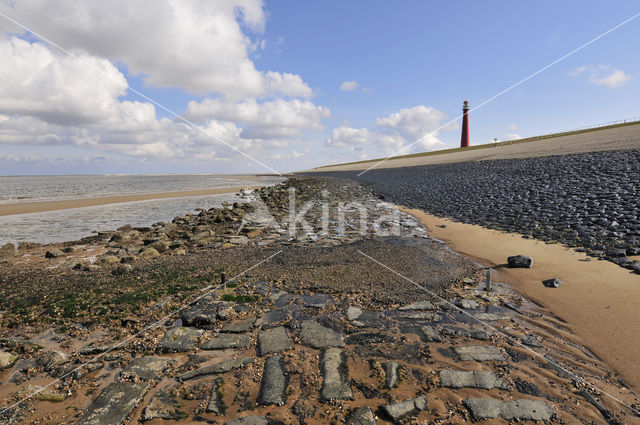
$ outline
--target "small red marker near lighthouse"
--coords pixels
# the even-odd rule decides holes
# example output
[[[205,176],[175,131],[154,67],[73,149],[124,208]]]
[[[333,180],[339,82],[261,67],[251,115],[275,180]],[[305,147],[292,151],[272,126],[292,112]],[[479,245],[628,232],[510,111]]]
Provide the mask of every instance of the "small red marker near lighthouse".
[[[463,116],[462,129],[460,147],[462,148],[469,147],[469,125],[468,121],[469,103],[466,99],[463,104]]]

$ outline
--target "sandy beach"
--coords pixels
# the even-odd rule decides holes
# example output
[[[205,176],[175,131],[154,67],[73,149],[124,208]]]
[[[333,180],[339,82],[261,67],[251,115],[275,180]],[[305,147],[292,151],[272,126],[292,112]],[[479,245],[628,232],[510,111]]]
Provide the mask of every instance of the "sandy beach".
[[[261,186],[239,186],[233,187],[191,190],[158,193],[136,194],[87,198],[64,200],[33,202],[25,202],[5,204],[0,204],[0,216],[4,216],[20,214],[60,210],[105,205],[119,203],[151,200],[201,196],[232,193],[238,192],[243,189],[255,189]]]
[[[494,278],[512,285],[517,291],[548,309],[569,325],[585,346],[589,347],[596,355],[615,369],[632,388],[640,391],[640,364],[636,361],[640,353],[640,339],[637,334],[637,325],[640,321],[640,293],[638,289],[640,277],[607,261],[598,261],[558,244],[546,244],[537,240],[525,239],[518,235],[488,229],[475,225],[454,222],[428,214],[420,210],[402,209],[417,217],[429,230],[429,235],[445,242],[454,250],[475,259],[482,264],[493,267],[503,265],[508,256],[520,254],[531,256],[536,261],[532,269],[513,269],[499,267]],[[540,281],[556,277],[564,282],[558,289],[545,288]]]

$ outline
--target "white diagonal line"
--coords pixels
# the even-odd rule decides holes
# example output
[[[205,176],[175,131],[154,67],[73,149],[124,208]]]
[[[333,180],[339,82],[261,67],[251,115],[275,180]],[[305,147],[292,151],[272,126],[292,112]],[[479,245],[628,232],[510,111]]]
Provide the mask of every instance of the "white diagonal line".
[[[280,176],[283,175],[254,157],[246,153],[216,136],[210,133],[190,120],[181,115],[137,90],[131,87],[127,84],[112,76],[90,63],[84,60],[80,57],[64,48],[28,27],[18,22],[6,15],[0,12],[0,16],[10,22],[31,33],[38,38],[59,50],[74,58],[78,61],[83,64],[119,85],[131,91],[182,121],[191,127],[201,132],[207,136],[223,144],[232,149],[263,167]]]
[[[512,85],[506,88],[495,95],[485,100],[468,111],[470,113],[475,110],[476,110],[492,101],[532,78],[551,67],[600,39],[638,17],[640,13],[638,13],[613,27],[601,34],[550,63]],[[434,134],[463,117],[463,115],[459,115],[445,124],[418,139],[389,156],[356,175],[360,176],[365,173],[403,152],[424,139]]]
[[[505,336],[507,339],[523,348],[531,353],[536,357],[543,359],[547,362],[555,366],[568,374],[572,377],[586,385],[606,395],[620,404],[630,409],[635,415],[640,415],[640,411],[622,401],[614,396],[586,381],[581,377],[571,372],[562,366],[540,354],[505,332],[499,330],[482,320],[469,313],[424,287],[379,261],[359,250],[358,251],[360,254],[386,269],[417,287],[433,297],[437,298],[443,302],[495,332]]]
[[[156,321],[145,327],[135,334],[116,344],[109,349],[61,376],[57,378],[45,386],[33,392],[11,405],[0,410],[0,414],[2,414],[36,395],[57,382],[58,382],[85,366],[94,362],[108,353],[122,346],[137,336],[161,323],[165,322],[166,320],[190,305],[195,303],[204,297],[214,292],[227,283],[231,282],[274,257],[283,252],[280,250],[245,270],[223,284],[218,285],[209,291]]]

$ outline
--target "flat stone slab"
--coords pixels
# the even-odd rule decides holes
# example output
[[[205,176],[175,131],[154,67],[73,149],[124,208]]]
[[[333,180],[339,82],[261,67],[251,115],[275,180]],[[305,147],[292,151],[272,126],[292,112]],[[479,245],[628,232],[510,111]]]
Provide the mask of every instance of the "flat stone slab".
[[[212,386],[210,395],[206,409],[205,408],[206,412],[211,412],[219,414],[224,415],[226,411],[226,405],[223,399],[222,394],[222,388],[224,384],[224,380],[220,377],[219,377],[214,380],[214,382]]]
[[[183,310],[181,316],[182,321],[184,326],[194,326],[198,327],[211,325],[216,321],[219,309],[214,303],[214,302],[208,299],[201,299],[193,305]]]
[[[284,370],[284,364],[282,355],[267,357],[265,364],[260,391],[258,398],[258,403],[262,405],[283,405],[286,400],[286,395],[287,377]]]
[[[316,294],[312,295],[306,295],[301,297],[302,302],[305,307],[325,308],[327,304],[331,298],[329,295],[321,294]]]
[[[535,336],[531,335],[523,335],[525,336],[521,336],[520,341],[524,344],[531,347],[538,348],[542,347],[542,345]]]
[[[554,413],[553,408],[546,403],[541,401],[528,399],[522,399],[511,401],[503,401],[494,399],[472,398],[468,398],[464,400],[465,406],[469,409],[474,419],[479,420],[501,417],[507,420],[519,419],[520,420],[549,420]]]
[[[177,327],[167,330],[163,338],[157,346],[157,351],[165,353],[176,352],[185,352],[195,349],[201,336],[204,331],[191,328],[183,327]]]
[[[365,406],[354,409],[349,415],[346,420],[345,425],[376,425],[376,420],[374,414],[368,406]]]
[[[504,361],[506,360],[502,352],[496,347],[484,345],[485,346],[468,346],[454,347],[454,351],[459,357],[461,361]]]
[[[480,312],[482,313],[477,313],[473,314],[473,317],[484,322],[491,321],[510,320],[510,317],[508,315],[499,313],[492,313]]]
[[[251,336],[244,334],[220,334],[213,339],[205,342],[200,348],[204,350],[218,350],[232,348],[248,348],[252,343]]]
[[[444,326],[441,330],[441,334],[453,337],[466,337],[475,339],[480,340],[485,340],[485,341],[490,339],[490,334],[486,331],[475,329],[469,329],[457,327],[449,326]]]
[[[319,349],[331,347],[344,347],[344,336],[311,320],[304,320],[301,324],[300,338],[303,344]]]
[[[149,384],[140,382],[136,383],[128,382],[118,382],[108,385],[96,399],[92,403],[85,414],[75,425],[109,425],[122,423],[138,404],[149,389]]]
[[[462,388],[466,387],[486,389],[497,388],[504,389],[508,388],[505,382],[493,373],[488,371],[469,371],[447,370],[441,370],[439,373],[441,385],[444,387],[455,388]]]
[[[248,416],[241,418],[237,418],[230,421],[224,423],[224,425],[284,425],[283,422],[271,419],[265,416],[259,416],[251,415],[253,416]]]
[[[171,394],[169,390],[162,390],[153,396],[149,403],[144,409],[142,415],[142,420],[146,421],[154,419],[177,420],[185,419],[188,415],[187,413],[180,411],[180,405],[176,397]]]
[[[346,361],[343,351],[338,348],[328,348],[322,353],[320,366],[323,377],[323,383],[320,398],[320,402],[327,402],[333,400],[353,400],[353,394],[348,376]]]
[[[253,361],[253,357],[242,357],[238,359],[231,359],[203,367],[180,375],[178,379],[182,381],[208,375],[225,373],[245,366]]]
[[[0,351],[0,370],[3,370],[13,366],[19,357],[17,356],[5,351]]]
[[[284,327],[277,327],[272,329],[260,332],[258,336],[258,350],[260,357],[268,354],[286,351],[292,349],[292,345],[289,337]]]
[[[459,307],[463,309],[476,309],[480,308],[480,304],[475,300],[471,299],[463,299],[456,301],[455,305],[456,304]]]
[[[423,320],[432,322],[436,322],[440,320],[440,316],[436,313],[430,312],[415,312],[406,316],[407,319],[418,320]]]
[[[398,383],[398,374],[399,364],[395,362],[389,362],[384,364],[385,378],[385,389],[391,389],[397,387]]]
[[[133,359],[123,370],[123,373],[134,373],[139,377],[144,380],[158,379],[168,368],[171,364],[176,362],[172,359],[154,356],[144,356]]]
[[[223,326],[220,332],[229,333],[242,333],[250,331],[254,326],[256,321],[256,317],[250,317],[245,319],[227,323]]]
[[[436,310],[437,308],[434,304],[429,301],[420,301],[401,307],[399,307],[398,310],[402,311],[421,310],[419,311],[426,310]]]
[[[352,321],[359,319],[363,312],[363,310],[359,308],[350,306],[347,310],[346,313],[347,320]]]
[[[422,326],[421,329],[425,337],[426,342],[440,342],[443,340],[442,339],[438,333],[437,333],[433,327],[429,326]]]
[[[427,409],[427,396],[419,396],[404,401],[390,404],[382,406],[382,408],[387,415],[395,422],[399,422],[401,418],[409,414],[418,412]]]

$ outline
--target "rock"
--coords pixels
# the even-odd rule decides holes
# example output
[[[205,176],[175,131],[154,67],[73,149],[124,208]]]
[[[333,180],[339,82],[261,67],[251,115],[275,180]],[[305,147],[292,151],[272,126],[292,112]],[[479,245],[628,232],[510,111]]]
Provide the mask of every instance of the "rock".
[[[224,425],[284,425],[284,422],[274,420],[269,418],[265,416],[248,416],[241,418],[237,418],[230,421],[224,423]]]
[[[249,241],[248,237],[244,236],[240,235],[242,236],[234,236],[229,239],[229,243],[236,245],[247,245]]]
[[[195,349],[201,336],[204,331],[195,329],[183,327],[175,327],[166,331],[164,336],[157,347],[157,351],[162,353],[181,352],[189,351]]]
[[[428,342],[441,342],[442,340],[439,334],[430,326],[422,326],[421,329],[425,337],[425,341]]]
[[[440,316],[436,313],[430,312],[415,312],[417,313],[412,313],[406,316],[408,319],[419,320],[424,320],[432,322],[435,322],[440,320]]]
[[[242,358],[228,360],[206,366],[183,374],[179,376],[179,380],[183,381],[196,378],[202,376],[225,373],[237,369],[241,368],[253,361],[253,358],[249,357],[240,357]]]
[[[146,421],[154,419],[177,420],[185,419],[188,415],[188,414],[180,410],[180,405],[176,397],[172,395],[169,390],[159,390],[153,397],[143,411],[141,420]]]
[[[330,347],[344,347],[344,339],[342,335],[328,328],[322,326],[316,322],[311,320],[304,320],[301,325],[300,338],[303,344],[319,349]]]
[[[144,356],[133,359],[123,370],[123,374],[134,374],[144,380],[159,379],[163,374],[175,360],[168,358],[153,356]]]
[[[484,322],[491,321],[510,320],[510,318],[507,314],[491,313],[482,312],[480,313],[474,313],[473,316],[474,317],[479,320]]]
[[[185,326],[206,327],[214,324],[218,317],[219,308],[211,300],[204,298],[199,300],[195,303],[182,311],[181,318],[183,325]]]
[[[638,274],[640,274],[640,261],[634,261],[629,265],[629,269],[633,271]]]
[[[150,244],[149,247],[154,249],[159,253],[164,253],[168,251],[169,249],[169,245],[167,242],[163,241],[157,241]]]
[[[145,383],[119,382],[108,385],[90,406],[85,414],[75,425],[110,425],[121,424],[133,410],[149,389],[149,385]]]
[[[490,336],[488,332],[482,330],[472,329],[467,329],[458,327],[448,326],[444,326],[441,331],[442,334],[452,337],[466,337],[475,339],[480,340],[489,340]]]
[[[64,252],[59,249],[52,249],[45,252],[45,258],[51,259],[65,256]]]
[[[37,248],[42,246],[42,244],[34,242],[30,242],[26,241],[24,242],[20,242],[18,245],[18,250],[21,251],[25,251]]]
[[[201,349],[206,350],[216,350],[232,348],[248,348],[252,343],[250,335],[240,334],[241,335],[225,334],[220,334],[213,339],[206,342],[202,344]]]
[[[254,327],[256,319],[254,316],[241,320],[227,323],[222,327],[221,332],[236,333],[242,333],[250,331]]]
[[[416,302],[399,308],[397,309],[401,311],[418,310],[435,310],[436,306],[431,303],[430,301],[419,301],[421,302]]]
[[[511,268],[531,268],[534,263],[532,258],[527,256],[521,255],[512,256],[508,257],[508,266]]]
[[[57,367],[69,362],[69,356],[65,353],[59,351],[53,350],[46,350],[40,353],[39,353],[35,360],[38,367],[42,367],[47,372],[52,370]]]
[[[504,361],[506,360],[503,354],[494,346],[461,346],[459,347],[454,347],[454,351],[459,357],[461,361]]]
[[[460,300],[457,300],[455,304],[459,307],[465,309],[476,309],[480,308],[480,304],[475,300],[469,299],[464,299]]]
[[[320,294],[316,294],[315,295],[311,295],[301,296],[304,307],[322,308],[320,309],[325,308],[330,298],[328,295]]]
[[[395,362],[388,362],[384,364],[385,378],[385,388],[390,389],[397,387],[398,383],[398,371],[399,365]]]
[[[231,307],[224,307],[217,311],[216,318],[220,320],[225,321],[231,319],[235,314],[235,310]]]
[[[362,309],[355,307],[348,307],[346,314],[347,318],[347,320],[352,321],[354,321],[358,319],[363,313]]]
[[[462,388],[466,387],[486,389],[496,388],[505,389],[507,388],[506,383],[501,379],[497,377],[494,373],[486,371],[469,371],[447,370],[441,370],[439,374],[441,386],[452,388]]]
[[[542,282],[545,287],[551,288],[555,288],[559,287],[563,283],[561,280],[554,278],[550,279],[549,279],[542,281]]]
[[[148,247],[144,249],[137,255],[141,258],[145,259],[149,259],[156,258],[160,256],[160,254],[155,248],[151,247]]]
[[[545,421],[550,419],[554,412],[552,407],[546,403],[541,401],[528,399],[523,399],[505,402],[493,399],[469,398],[464,400],[465,406],[469,409],[474,419],[479,420],[501,417],[507,420],[538,420]]]
[[[0,351],[0,370],[4,370],[11,367],[17,361],[18,357],[19,356],[17,356],[5,351]]]
[[[301,425],[307,425],[307,419],[312,418],[316,415],[317,407],[313,404],[306,398],[300,398],[295,402],[293,406],[292,411],[297,417]]]
[[[116,264],[120,262],[120,260],[117,256],[113,255],[105,255],[98,258],[98,263],[102,265],[109,265]]]
[[[206,412],[211,412],[219,414],[224,415],[226,411],[226,405],[223,399],[223,390],[224,382],[223,378],[219,377],[214,380],[214,382],[212,386],[210,395],[206,409]]]
[[[333,400],[353,400],[353,394],[348,376],[346,361],[343,351],[338,348],[329,348],[324,350],[321,357],[320,366],[323,377],[323,383],[320,398],[320,402],[327,402]]]
[[[520,340],[522,343],[531,347],[538,348],[542,347],[542,345],[535,336],[531,335],[525,335],[520,337]]]
[[[353,410],[346,419],[345,425],[376,425],[375,417],[373,413],[368,406],[363,406],[365,407],[360,407]]]
[[[260,390],[258,398],[258,403],[262,405],[283,405],[286,400],[286,394],[287,378],[284,369],[284,364],[282,355],[276,355],[267,358],[265,364]]]
[[[133,267],[129,264],[118,264],[117,266],[113,268],[112,273],[114,275],[118,276],[128,274],[132,272],[133,271]]]
[[[260,356],[290,350],[293,348],[290,340],[284,327],[277,327],[272,329],[260,332],[258,336],[258,352]]]
[[[427,400],[426,396],[419,396],[414,398],[399,402],[382,406],[383,411],[395,422],[399,423],[404,416],[424,410],[427,408]]]
[[[16,256],[18,253],[16,250],[15,246],[11,243],[7,243],[0,247],[0,258],[8,258]]]

